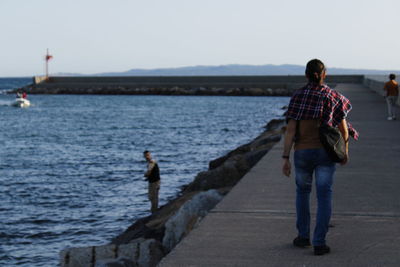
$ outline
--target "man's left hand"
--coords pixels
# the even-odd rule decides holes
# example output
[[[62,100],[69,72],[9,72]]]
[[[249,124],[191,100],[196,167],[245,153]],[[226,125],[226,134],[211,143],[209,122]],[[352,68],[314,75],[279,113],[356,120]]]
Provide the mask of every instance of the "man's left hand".
[[[288,177],[290,177],[291,173],[291,164],[289,160],[290,159],[284,159],[284,161],[282,169],[284,175]]]

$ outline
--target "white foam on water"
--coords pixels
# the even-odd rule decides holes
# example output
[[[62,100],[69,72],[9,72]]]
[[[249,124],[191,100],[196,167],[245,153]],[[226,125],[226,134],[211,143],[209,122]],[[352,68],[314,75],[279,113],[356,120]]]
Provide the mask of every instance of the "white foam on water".
[[[13,101],[6,101],[0,100],[0,106],[11,106],[12,102]]]

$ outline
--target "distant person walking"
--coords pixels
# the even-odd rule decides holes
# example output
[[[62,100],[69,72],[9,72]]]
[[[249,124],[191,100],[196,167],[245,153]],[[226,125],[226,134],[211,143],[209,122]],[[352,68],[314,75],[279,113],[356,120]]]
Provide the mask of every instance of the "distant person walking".
[[[291,173],[290,152],[294,143],[294,156],[296,191],[296,207],[297,217],[296,226],[299,234],[293,241],[294,246],[301,247],[311,246],[310,239],[310,196],[312,185],[313,173],[315,176],[315,180],[318,206],[315,227],[312,241],[315,255],[322,255],[330,252],[330,248],[326,245],[326,240],[331,214],[333,177],[336,169],[335,163],[329,157],[322,145],[319,138],[319,124],[326,124],[333,127],[338,127],[345,142],[346,155],[341,165],[348,163],[348,149],[349,133],[357,140],[358,134],[346,120],[347,114],[351,109],[351,105],[348,99],[325,84],[326,72],[324,64],[318,58],[308,62],[306,69],[306,76],[308,80],[308,84],[294,93],[290,101],[287,114],[287,128],[284,141],[283,162],[283,173],[289,177]]]
[[[396,79],[396,75],[394,74],[390,74],[389,77],[389,81],[385,83],[384,88],[384,95],[387,103],[388,115],[388,120],[395,120],[396,118],[396,113],[395,111],[396,107],[395,107],[399,93],[399,88],[398,83],[394,80]]]
[[[145,176],[147,181],[148,181],[148,197],[151,203],[151,212],[154,213],[158,208],[159,193],[160,185],[160,173],[159,168],[157,163],[152,157],[150,152],[146,150],[146,151],[143,152],[145,158],[147,162],[147,170],[145,174],[143,175]]]

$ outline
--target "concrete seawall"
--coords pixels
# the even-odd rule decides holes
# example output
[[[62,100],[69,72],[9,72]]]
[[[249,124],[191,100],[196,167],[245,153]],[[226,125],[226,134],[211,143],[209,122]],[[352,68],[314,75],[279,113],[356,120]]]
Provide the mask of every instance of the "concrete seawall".
[[[291,95],[293,91],[306,83],[305,76],[167,76],[151,77],[147,76],[139,77],[93,77],[51,77],[47,80],[42,77],[34,77],[34,83],[23,89],[30,94],[150,94],[173,95],[253,95],[257,96],[280,95]],[[364,76],[360,75],[333,75],[328,77],[327,81],[330,85],[334,85],[338,83],[363,83]]]
[[[131,85],[135,87],[146,86],[152,87],[185,86],[205,86],[214,87],[218,86],[257,87],[266,88],[274,85],[301,84],[306,82],[305,76],[133,76],[125,77],[83,76],[81,77],[50,77],[47,82],[38,78],[35,78],[35,85],[44,87],[58,85],[62,84],[66,86],[70,85],[73,86],[79,84],[89,86],[95,84]],[[334,75],[328,76],[327,83],[361,83],[363,79],[363,75]]]
[[[369,88],[379,94],[383,96],[383,87],[386,81],[388,81],[388,77],[383,75],[368,75],[364,77],[363,81],[363,85]]]

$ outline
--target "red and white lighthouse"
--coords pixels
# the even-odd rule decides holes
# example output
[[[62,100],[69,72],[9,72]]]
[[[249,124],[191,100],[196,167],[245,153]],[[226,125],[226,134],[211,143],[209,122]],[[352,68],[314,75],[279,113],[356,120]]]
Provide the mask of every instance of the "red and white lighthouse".
[[[47,49],[47,52],[45,57],[45,61],[46,67],[45,65],[46,69],[46,79],[47,81],[49,77],[48,70],[48,63],[53,57],[53,56],[49,54],[49,49]]]

